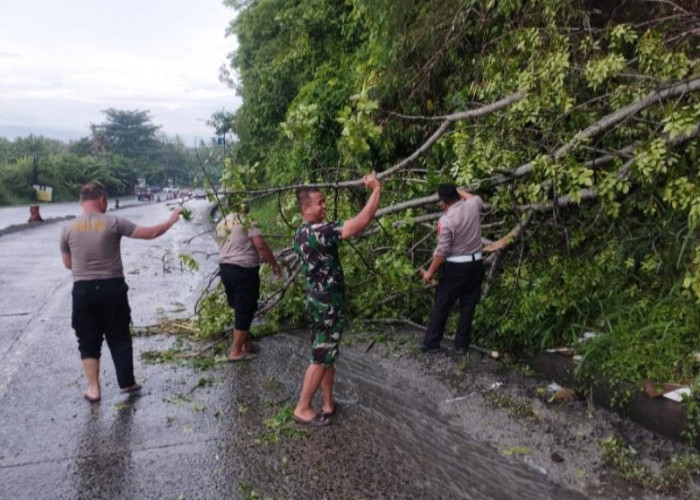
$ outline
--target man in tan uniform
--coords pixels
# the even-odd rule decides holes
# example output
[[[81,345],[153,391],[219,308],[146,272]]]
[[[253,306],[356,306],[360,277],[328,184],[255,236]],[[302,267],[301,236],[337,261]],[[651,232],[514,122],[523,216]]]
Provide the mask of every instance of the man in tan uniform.
[[[425,283],[431,283],[435,272],[442,267],[442,273],[436,290],[432,316],[423,340],[419,345],[421,352],[438,352],[444,333],[445,324],[450,311],[456,300],[460,299],[460,318],[454,342],[454,349],[457,354],[465,354],[471,340],[471,326],[475,309],[481,295],[481,286],[484,276],[484,268],[482,260],[482,247],[480,214],[484,202],[480,197],[458,189],[452,184],[443,184],[438,187],[438,194],[444,213],[438,223],[438,243],[433,255],[433,259],[427,271],[420,269]]]
[[[122,392],[135,392],[142,388],[134,379],[132,344],[130,329],[131,317],[127,294],[128,287],[124,279],[120,248],[120,243],[123,236],[140,239],[153,239],[163,234],[177,221],[182,210],[177,207],[166,222],[150,227],[141,227],[125,219],[106,214],[108,200],[105,188],[97,182],[91,181],[81,187],[79,199],[84,212],[63,227],[60,243],[61,256],[65,267],[72,270],[74,283],[72,294],[73,309],[72,324],[76,334],[84,371],[89,386],[83,397],[93,404],[101,400],[99,366],[103,336],[106,340],[115,366],[118,383]]]
[[[281,270],[272,252],[263,238],[260,231],[247,216],[247,208],[237,213],[231,213],[216,226],[220,250],[220,276],[226,292],[228,304],[235,312],[232,349],[229,354],[229,361],[234,362],[254,359],[249,338],[250,325],[257,309],[260,285],[259,268],[261,259],[269,263],[276,277],[281,277]]]

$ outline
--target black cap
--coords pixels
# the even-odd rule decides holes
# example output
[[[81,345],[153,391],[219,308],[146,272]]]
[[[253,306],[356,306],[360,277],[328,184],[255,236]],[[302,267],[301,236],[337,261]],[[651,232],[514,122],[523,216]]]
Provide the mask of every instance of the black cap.
[[[440,201],[448,203],[452,203],[458,200],[459,196],[456,186],[453,184],[440,184],[437,191]]]

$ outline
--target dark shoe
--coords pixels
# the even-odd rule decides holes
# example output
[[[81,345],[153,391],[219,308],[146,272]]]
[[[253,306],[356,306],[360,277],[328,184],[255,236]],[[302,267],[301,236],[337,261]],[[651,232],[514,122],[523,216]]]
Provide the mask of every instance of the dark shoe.
[[[93,398],[87,395],[89,394],[85,393],[84,395],[84,399],[86,399],[89,403],[94,404],[92,403],[97,403],[101,401],[101,397]]]
[[[455,354],[456,354],[459,356],[465,355],[468,352],[468,348],[462,347],[455,347],[454,350]]]
[[[440,346],[436,347],[428,346],[421,342],[417,344],[417,347],[421,353],[436,353],[440,351]]]
[[[321,414],[317,414],[316,416],[309,420],[293,415],[293,419],[296,423],[307,426],[316,427],[323,427],[329,425],[330,421]]]

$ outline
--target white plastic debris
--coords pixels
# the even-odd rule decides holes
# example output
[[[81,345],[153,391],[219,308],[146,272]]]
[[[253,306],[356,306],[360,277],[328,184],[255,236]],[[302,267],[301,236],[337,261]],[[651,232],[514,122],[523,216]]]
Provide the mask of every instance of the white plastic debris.
[[[558,354],[566,356],[570,356],[574,354],[574,349],[569,347],[556,347],[558,348],[554,348],[546,349],[546,352],[551,353]]]
[[[691,391],[689,387],[683,387],[666,393],[662,395],[664,397],[677,402],[682,402],[683,395],[689,396],[691,395]]]
[[[497,381],[493,383],[492,383],[490,387],[490,389],[496,389],[502,386],[503,384],[503,382]]]
[[[561,386],[555,382],[553,382],[548,385],[546,389],[546,393],[549,395],[555,394],[556,393],[562,389],[562,386]]]
[[[582,339],[585,340],[590,340],[596,337],[597,335],[597,333],[588,331],[590,332],[584,332]]]
[[[467,399],[470,396],[466,395],[468,396],[463,396],[452,398],[445,400],[445,403],[451,403]]]

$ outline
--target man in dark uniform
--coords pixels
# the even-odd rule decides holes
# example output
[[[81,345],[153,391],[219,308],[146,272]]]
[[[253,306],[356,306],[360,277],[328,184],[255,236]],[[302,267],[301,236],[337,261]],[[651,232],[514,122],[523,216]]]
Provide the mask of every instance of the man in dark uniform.
[[[484,202],[480,197],[458,189],[452,184],[443,184],[438,187],[438,194],[444,213],[438,221],[438,243],[433,255],[433,259],[427,271],[420,269],[425,283],[431,283],[435,272],[442,267],[442,272],[435,294],[433,313],[423,340],[419,345],[421,352],[438,352],[444,333],[445,324],[450,311],[456,300],[460,299],[460,318],[454,342],[455,352],[461,355],[467,352],[471,339],[471,326],[475,309],[481,295],[481,286],[484,276],[484,266],[482,260],[482,247],[480,214]]]
[[[72,324],[76,334],[84,371],[89,386],[83,397],[92,403],[100,401],[99,365],[103,335],[106,340],[112,356],[121,392],[135,392],[142,388],[134,379],[132,345],[130,330],[131,317],[127,294],[128,287],[124,279],[120,248],[122,236],[141,239],[153,239],[165,233],[179,218],[181,208],[175,209],[167,221],[152,227],[140,227],[125,219],[106,214],[108,203],[106,190],[99,182],[91,181],[81,187],[79,199],[84,212],[63,227],[60,243],[61,256],[65,267],[72,270],[74,283],[72,294],[73,307]]]
[[[334,414],[336,407],[332,392],[335,372],[334,364],[345,322],[344,278],[338,255],[338,243],[360,233],[370,224],[379,204],[381,185],[375,174],[364,176],[365,186],[371,189],[372,193],[364,208],[353,218],[346,221],[323,222],[326,215],[325,195],[315,188],[302,188],[296,194],[302,214],[302,225],[294,235],[294,249],[301,261],[302,269],[306,278],[306,290],[305,309],[309,318],[312,335],[312,353],[309,366],[305,373],[300,397],[294,411],[294,420],[299,423],[316,426],[323,426],[329,423],[328,417]],[[319,385],[323,392],[323,406],[321,414],[317,414],[311,404]]]

